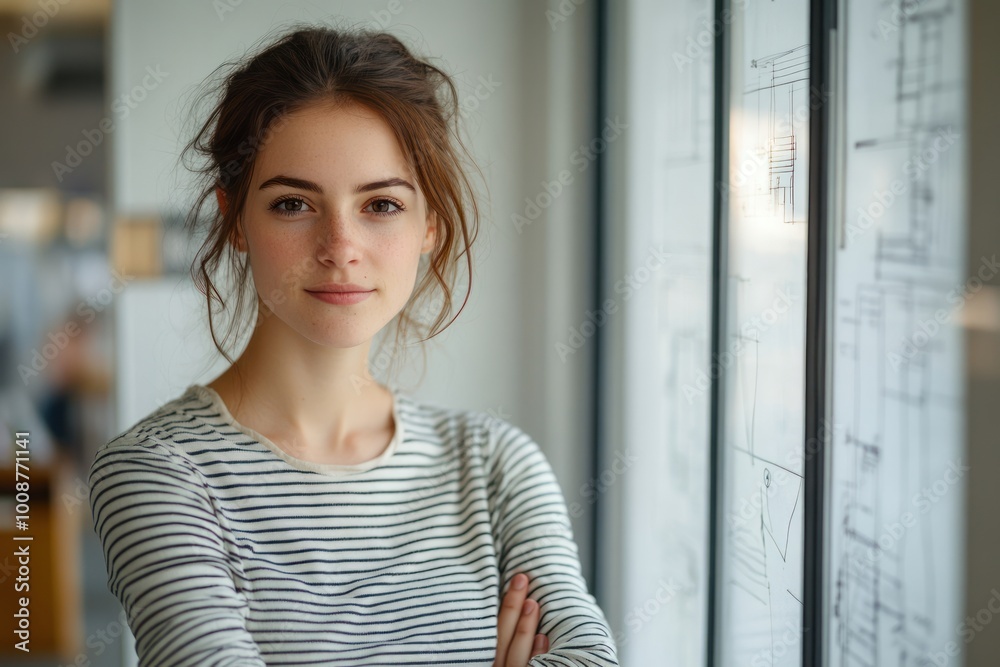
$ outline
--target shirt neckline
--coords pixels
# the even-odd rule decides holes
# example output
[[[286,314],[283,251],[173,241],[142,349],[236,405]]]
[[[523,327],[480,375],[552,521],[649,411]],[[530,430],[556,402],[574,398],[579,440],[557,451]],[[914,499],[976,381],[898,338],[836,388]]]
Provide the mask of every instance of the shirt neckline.
[[[261,433],[237,421],[232,415],[219,394],[213,389],[203,384],[190,384],[188,389],[207,401],[217,409],[223,421],[268,449],[293,467],[298,469],[336,477],[360,473],[376,468],[392,457],[403,440],[405,427],[400,416],[400,402],[402,398],[399,390],[394,387],[388,387],[393,396],[392,414],[395,427],[393,435],[387,447],[375,458],[355,464],[327,464],[309,461],[291,455]]]

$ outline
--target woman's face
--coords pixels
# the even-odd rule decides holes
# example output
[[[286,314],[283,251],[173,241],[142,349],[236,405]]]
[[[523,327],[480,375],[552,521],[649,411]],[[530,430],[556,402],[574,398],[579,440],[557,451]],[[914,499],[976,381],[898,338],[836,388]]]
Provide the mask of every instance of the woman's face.
[[[436,230],[424,198],[387,123],[364,107],[352,105],[342,107],[312,106],[290,115],[269,137],[258,152],[242,218],[244,233],[235,239],[238,250],[247,251],[257,292],[266,307],[290,328],[319,345],[353,347],[367,342],[404,307],[414,289],[420,255],[433,249]],[[344,283],[354,283],[368,294],[345,297],[322,296],[322,291]]]

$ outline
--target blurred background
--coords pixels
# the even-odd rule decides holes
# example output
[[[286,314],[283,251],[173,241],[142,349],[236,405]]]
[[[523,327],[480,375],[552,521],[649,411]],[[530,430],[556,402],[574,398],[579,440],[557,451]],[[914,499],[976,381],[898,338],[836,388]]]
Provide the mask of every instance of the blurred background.
[[[470,300],[457,322],[428,345],[428,371],[407,367],[408,389],[428,402],[493,412],[525,428],[542,446],[564,490],[585,577],[613,628],[622,665],[994,665],[1000,650],[997,490],[1000,383],[1000,231],[996,211],[999,5],[993,0],[348,0],[266,2],[262,0],[0,0],[0,137],[0,535],[1,665],[136,665],[123,608],[108,590],[104,558],[90,518],[87,472],[98,447],[195,382],[207,383],[227,367],[209,339],[203,303],[187,272],[198,243],[180,227],[193,193],[178,154],[198,125],[187,104],[205,78],[285,23],[301,20],[382,28],[444,67],[459,85],[464,129],[488,187]],[[17,648],[20,546],[17,462],[30,469],[30,654]]]

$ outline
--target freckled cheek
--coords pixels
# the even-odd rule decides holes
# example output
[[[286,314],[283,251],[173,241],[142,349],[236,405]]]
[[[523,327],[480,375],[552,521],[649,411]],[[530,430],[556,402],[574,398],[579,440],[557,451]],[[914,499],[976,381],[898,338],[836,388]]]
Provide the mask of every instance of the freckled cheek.
[[[364,255],[363,264],[367,267],[372,267],[372,270],[387,276],[396,272],[398,263],[405,257],[405,251],[400,246],[399,239],[394,239],[390,236],[373,235],[360,244]]]
[[[417,255],[413,249],[397,245],[387,248],[383,251],[381,264],[388,275],[392,277],[392,282],[397,283],[403,280],[409,279],[410,275],[416,269],[417,261],[413,258]]]
[[[298,287],[304,276],[303,268],[309,256],[308,251],[299,244],[288,239],[277,237],[257,239],[252,262],[255,281],[259,287],[268,291],[276,290],[284,292]]]

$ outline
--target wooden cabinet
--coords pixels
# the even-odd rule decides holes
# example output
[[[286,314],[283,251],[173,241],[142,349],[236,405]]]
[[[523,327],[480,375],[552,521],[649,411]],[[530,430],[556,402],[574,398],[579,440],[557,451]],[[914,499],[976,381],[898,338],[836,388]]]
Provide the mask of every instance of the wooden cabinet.
[[[0,637],[0,658],[18,657],[26,661],[46,657],[69,665],[84,651],[83,636],[81,527],[89,518],[88,497],[79,497],[86,488],[80,483],[73,463],[62,455],[46,466],[33,462],[28,462],[29,501],[28,530],[19,530],[15,524],[16,490],[15,467],[0,466]],[[21,640],[16,633],[19,621],[15,614],[20,608],[20,598],[28,598],[28,654],[15,647]],[[18,549],[28,546],[27,577],[21,568]],[[13,539],[30,535],[31,540]],[[29,589],[18,591],[26,582]]]

